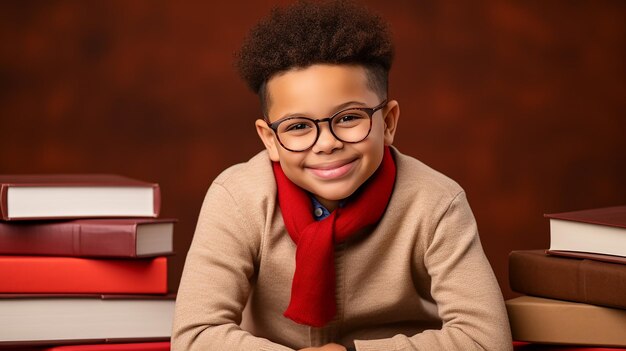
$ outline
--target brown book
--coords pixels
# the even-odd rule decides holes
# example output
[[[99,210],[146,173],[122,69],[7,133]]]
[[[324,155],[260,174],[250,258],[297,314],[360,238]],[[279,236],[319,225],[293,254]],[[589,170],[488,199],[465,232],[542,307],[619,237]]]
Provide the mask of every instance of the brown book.
[[[0,213],[3,220],[53,219],[68,218],[101,218],[124,217],[158,217],[160,209],[160,189],[158,184],[141,181],[117,175],[99,174],[45,174],[43,175],[0,175]]]
[[[68,221],[34,221],[0,222],[0,255],[38,255],[61,256],[90,257],[151,257],[173,254],[173,233],[174,219],[132,218],[134,219],[84,219]]]
[[[521,293],[536,296],[605,306],[626,309],[626,265],[616,264],[591,260],[559,257],[546,255],[544,250],[522,250],[511,252],[509,256],[509,282],[512,290]]]
[[[544,215],[550,220],[550,250],[583,252],[626,257],[626,206],[610,207],[568,212],[549,214]]]
[[[171,335],[175,299],[174,295],[44,295],[37,294],[29,295],[0,295],[0,349],[7,348],[14,349],[19,346],[35,345],[72,344],[128,342],[168,341]]]
[[[626,310],[558,300],[527,296],[523,296],[505,301],[512,333],[513,340],[541,343],[605,346],[612,347],[626,347]]]
[[[546,250],[546,254],[554,256],[593,260],[605,262],[622,264],[626,265],[626,257],[622,256],[610,255],[597,254],[584,252],[571,251]]]

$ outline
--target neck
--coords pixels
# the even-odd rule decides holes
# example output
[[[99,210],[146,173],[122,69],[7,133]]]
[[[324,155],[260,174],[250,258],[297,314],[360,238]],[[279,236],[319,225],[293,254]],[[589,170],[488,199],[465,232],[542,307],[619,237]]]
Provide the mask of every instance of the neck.
[[[330,200],[324,199],[316,195],[314,195],[317,200],[330,212],[333,212],[339,205],[340,200]]]

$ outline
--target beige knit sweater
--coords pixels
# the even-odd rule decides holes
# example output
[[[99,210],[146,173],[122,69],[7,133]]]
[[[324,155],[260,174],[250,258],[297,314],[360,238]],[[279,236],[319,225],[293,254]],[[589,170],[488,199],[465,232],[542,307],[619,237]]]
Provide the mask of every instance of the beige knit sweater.
[[[420,162],[393,149],[398,172],[395,187],[387,209],[378,225],[336,248],[337,314],[334,320],[322,329],[297,324],[282,315],[288,305],[294,268],[296,247],[285,229],[276,196],[276,187],[269,159],[264,150],[246,163],[236,165],[226,170],[213,182],[204,200],[192,245],[188,254],[177,298],[171,350],[289,350],[335,342],[348,346],[354,344],[359,351],[430,350],[487,350],[504,351],[513,349],[507,317],[499,287],[481,247],[474,218],[462,189],[453,181]]]

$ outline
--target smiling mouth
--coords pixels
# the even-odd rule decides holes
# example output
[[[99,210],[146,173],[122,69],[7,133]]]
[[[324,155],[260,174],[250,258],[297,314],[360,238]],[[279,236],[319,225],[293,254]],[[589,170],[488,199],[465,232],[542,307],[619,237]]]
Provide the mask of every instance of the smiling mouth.
[[[356,159],[350,161],[347,163],[341,163],[339,164],[320,167],[307,167],[307,170],[319,178],[330,180],[342,177],[350,171],[354,166],[356,162]]]

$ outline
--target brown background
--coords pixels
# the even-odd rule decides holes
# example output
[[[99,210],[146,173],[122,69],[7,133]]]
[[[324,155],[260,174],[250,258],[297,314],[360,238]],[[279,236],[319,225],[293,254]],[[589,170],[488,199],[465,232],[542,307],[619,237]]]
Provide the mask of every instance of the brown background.
[[[507,254],[514,249],[547,248],[550,239],[545,213],[626,203],[626,1],[389,1],[362,1],[390,21],[398,54],[391,75],[391,96],[400,102],[402,112],[396,146],[458,181],[466,190],[479,225],[483,245],[507,298],[513,296],[507,282]],[[278,1],[231,1],[223,2],[111,1],[1,1],[0,11],[0,173],[85,172],[117,173],[162,184],[163,216],[178,217],[175,245],[178,254],[171,260],[171,289],[176,289],[203,196],[213,178],[227,166],[246,160],[262,148],[252,125],[260,113],[256,97],[247,90],[232,67],[232,53],[238,48],[246,31]]]

